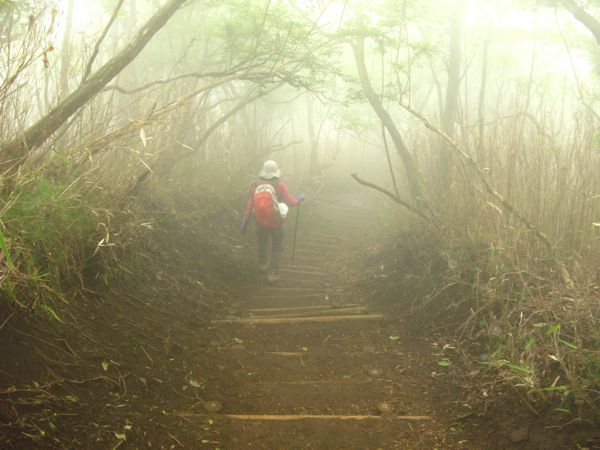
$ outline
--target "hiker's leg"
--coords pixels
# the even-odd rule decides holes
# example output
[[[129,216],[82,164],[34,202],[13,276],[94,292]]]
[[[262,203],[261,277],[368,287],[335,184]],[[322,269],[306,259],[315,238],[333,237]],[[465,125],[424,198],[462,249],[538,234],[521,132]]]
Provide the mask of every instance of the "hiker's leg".
[[[271,234],[272,238],[272,256],[270,268],[275,271],[279,270],[282,258],[283,252],[283,243],[284,235],[283,226],[273,229]]]
[[[267,251],[270,233],[270,230],[259,227],[257,227],[258,247],[259,266],[266,266],[268,263]]]

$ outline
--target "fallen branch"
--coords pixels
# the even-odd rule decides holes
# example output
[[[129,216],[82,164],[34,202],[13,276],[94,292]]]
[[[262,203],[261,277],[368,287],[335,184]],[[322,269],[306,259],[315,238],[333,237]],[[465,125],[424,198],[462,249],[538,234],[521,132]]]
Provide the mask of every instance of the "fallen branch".
[[[461,158],[466,161],[467,165],[477,174],[486,191],[496,200],[500,203],[503,208],[509,212],[515,217],[542,242],[553,255],[558,268],[565,283],[569,288],[573,288],[574,284],[565,265],[558,256],[558,249],[546,235],[529,221],[526,216],[522,213],[510,202],[503,197],[500,193],[495,190],[486,177],[484,172],[468,153],[461,149],[453,139],[433,124],[422,115],[414,110],[409,106],[402,104],[400,105],[415,117],[422,122],[425,127],[439,136],[448,144],[450,149],[454,151]]]

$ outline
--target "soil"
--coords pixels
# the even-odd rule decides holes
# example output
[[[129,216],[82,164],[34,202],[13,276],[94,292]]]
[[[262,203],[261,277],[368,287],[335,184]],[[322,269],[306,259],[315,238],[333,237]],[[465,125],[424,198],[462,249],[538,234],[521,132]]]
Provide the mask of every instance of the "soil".
[[[69,327],[43,325],[30,318],[11,323],[0,331],[3,352],[0,424],[1,448],[172,449],[309,449],[543,449],[600,448],[600,435],[592,429],[564,423],[560,428],[531,412],[510,393],[498,391],[449,363],[443,335],[414,324],[423,320],[368,301],[344,288],[351,279],[362,275],[350,262],[378,239],[372,231],[374,208],[367,197],[340,197],[314,199],[305,206],[292,266],[293,226],[289,226],[284,267],[279,281],[269,285],[264,274],[252,272],[254,282],[230,272],[229,292],[217,283],[197,282],[193,271],[179,274],[181,280],[190,279],[169,292],[157,286],[132,286],[83,305],[78,313],[63,318]],[[175,259],[163,272],[181,271]]]

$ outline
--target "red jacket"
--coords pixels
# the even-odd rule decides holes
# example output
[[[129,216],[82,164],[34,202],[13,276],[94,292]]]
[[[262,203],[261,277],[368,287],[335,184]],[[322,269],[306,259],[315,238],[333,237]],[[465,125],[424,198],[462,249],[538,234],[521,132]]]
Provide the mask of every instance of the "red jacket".
[[[289,207],[296,206],[301,202],[296,198],[291,196],[287,187],[283,182],[278,182],[274,185],[278,202],[286,203]],[[250,192],[250,196],[246,204],[243,215],[243,220],[248,220],[251,216],[253,212],[254,208],[254,195],[256,187],[261,184],[269,183],[269,181],[265,180],[264,181],[258,182],[252,184]],[[276,228],[282,224],[281,219],[278,224],[273,224],[273,228]]]

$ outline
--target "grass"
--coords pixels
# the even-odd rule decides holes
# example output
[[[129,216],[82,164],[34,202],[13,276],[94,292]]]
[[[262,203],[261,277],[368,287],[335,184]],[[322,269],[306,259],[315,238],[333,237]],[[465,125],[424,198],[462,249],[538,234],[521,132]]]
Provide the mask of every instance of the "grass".
[[[12,268],[2,285],[2,296],[10,303],[31,308],[39,303],[54,319],[58,317],[51,306],[57,298],[61,298],[61,283],[78,272],[86,259],[86,252],[93,245],[97,235],[98,222],[91,205],[94,200],[94,196],[69,191],[69,184],[47,178],[38,178],[37,180],[21,186],[12,193],[10,202],[5,207],[1,217],[4,229],[3,234],[4,245],[3,251]]]

